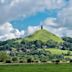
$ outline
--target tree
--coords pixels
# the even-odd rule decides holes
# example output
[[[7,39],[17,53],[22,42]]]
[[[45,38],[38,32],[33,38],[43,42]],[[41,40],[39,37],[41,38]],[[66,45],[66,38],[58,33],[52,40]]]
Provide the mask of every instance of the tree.
[[[38,40],[34,41],[34,43],[37,49],[38,48],[42,48],[42,44],[43,45],[42,41]]]
[[[64,42],[62,45],[62,49],[65,50],[71,50],[72,52],[72,38],[70,37],[63,37],[62,40],[63,38]]]
[[[66,42],[72,43],[72,38],[70,37],[63,37],[62,39]]]
[[[72,43],[66,42],[65,41],[62,45],[62,48],[60,49],[65,50],[71,50],[72,48]]]
[[[49,48],[53,48],[57,47],[57,45],[58,43],[50,39],[50,40],[47,41],[47,47]]]
[[[2,51],[0,53],[0,61],[4,62],[9,56],[6,52]]]
[[[13,57],[12,60],[14,62],[18,62],[18,58],[17,57]]]

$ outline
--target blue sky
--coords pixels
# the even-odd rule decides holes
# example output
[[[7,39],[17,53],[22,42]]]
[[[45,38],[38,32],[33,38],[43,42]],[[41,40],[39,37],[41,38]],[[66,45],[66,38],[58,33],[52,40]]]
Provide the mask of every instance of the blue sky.
[[[50,17],[54,18],[52,17],[56,18],[57,14],[57,10],[46,10],[43,12],[37,12],[36,14],[26,17],[27,18],[22,17],[18,19],[11,21],[11,22],[15,28],[19,28],[20,30],[25,29],[27,29],[28,26],[37,26],[38,25],[47,18]]]
[[[68,36],[72,37],[72,0],[0,0],[0,40],[5,40],[14,38],[18,38],[23,37],[29,35],[33,33],[39,29],[40,29],[40,24],[43,24],[44,28],[45,29],[57,35],[58,36],[62,37],[63,36]]]

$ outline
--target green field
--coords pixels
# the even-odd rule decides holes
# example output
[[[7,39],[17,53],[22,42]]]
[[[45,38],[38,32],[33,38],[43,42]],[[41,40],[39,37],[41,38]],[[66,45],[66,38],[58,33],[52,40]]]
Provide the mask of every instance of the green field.
[[[23,65],[0,65],[0,72],[72,72],[72,64],[25,64]]]

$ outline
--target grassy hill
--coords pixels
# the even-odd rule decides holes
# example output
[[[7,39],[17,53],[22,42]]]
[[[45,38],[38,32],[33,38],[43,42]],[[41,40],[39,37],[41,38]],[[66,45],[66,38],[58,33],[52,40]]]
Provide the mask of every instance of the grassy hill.
[[[63,42],[63,40],[59,37],[53,34],[54,33],[47,32],[49,31],[42,29],[44,30],[39,30],[37,31],[33,34],[25,38],[25,40],[31,41],[38,40],[45,42],[51,39],[52,40],[58,42]]]

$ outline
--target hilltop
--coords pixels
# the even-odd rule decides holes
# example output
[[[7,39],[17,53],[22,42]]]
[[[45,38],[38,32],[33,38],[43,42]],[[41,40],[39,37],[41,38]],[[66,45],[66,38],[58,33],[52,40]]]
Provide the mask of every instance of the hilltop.
[[[27,37],[25,37],[25,40],[32,41],[39,40],[45,42],[49,40],[52,40],[56,42],[63,42],[63,40],[59,37],[52,33],[46,30],[42,29],[43,30],[39,30],[37,31],[33,34]]]
[[[9,40],[2,42],[0,42],[0,47],[2,51],[3,48],[3,50],[7,48],[27,48],[25,49],[30,48],[44,48],[42,47],[51,48],[56,48],[57,46],[57,44],[61,44],[63,41],[64,43],[63,39],[48,31],[43,29],[42,29],[40,30],[39,30],[34,33],[33,34],[23,38],[15,39]]]

